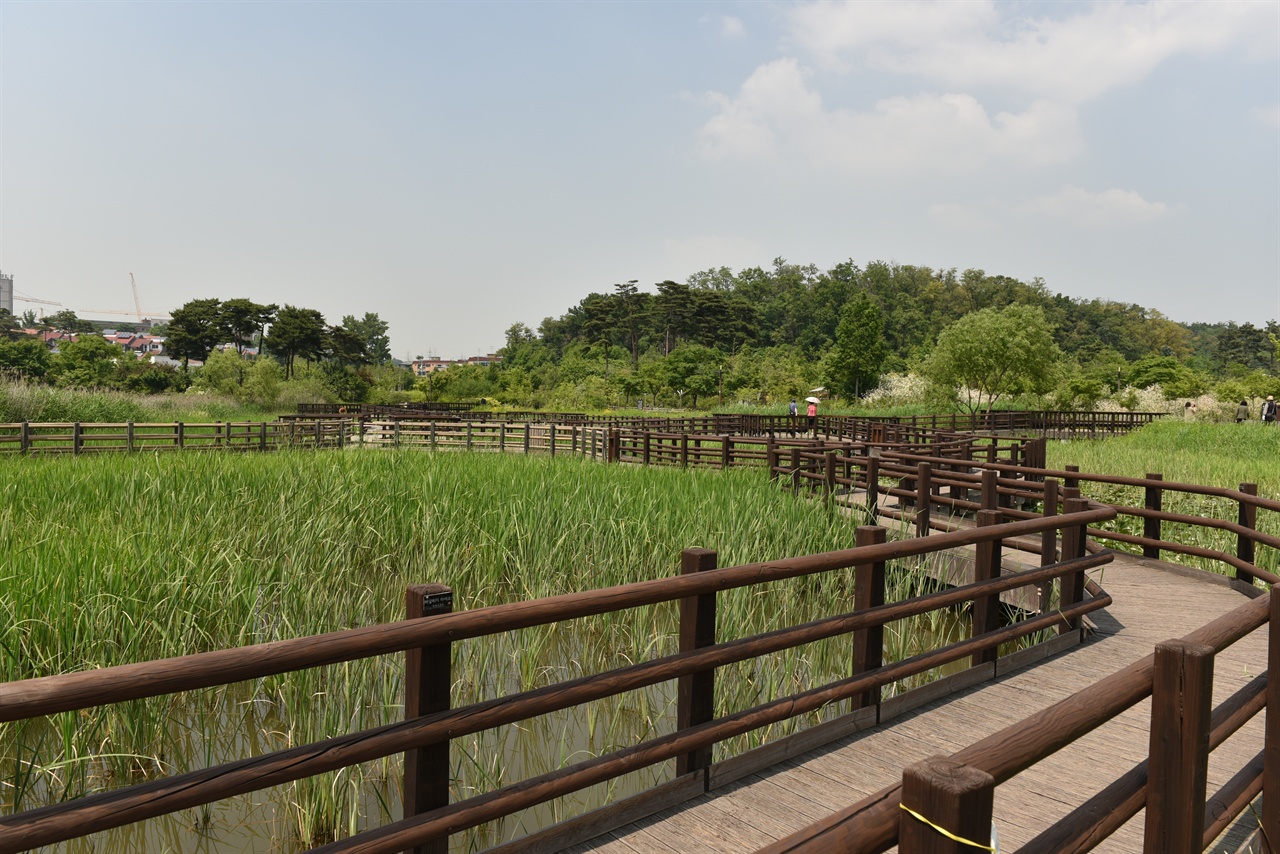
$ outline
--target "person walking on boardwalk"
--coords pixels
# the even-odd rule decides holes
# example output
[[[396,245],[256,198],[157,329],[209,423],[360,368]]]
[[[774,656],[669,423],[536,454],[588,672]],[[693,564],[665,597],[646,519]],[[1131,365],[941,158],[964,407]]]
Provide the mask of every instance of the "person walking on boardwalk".
[[[1246,400],[1242,400],[1237,408],[1235,417],[1236,423],[1243,423],[1249,419],[1249,406]]]
[[[808,427],[812,437],[816,439],[816,421],[818,398],[810,397],[805,399],[808,404],[807,411],[808,423]]]
[[[1268,395],[1262,406],[1261,415],[1262,421],[1267,424],[1273,424],[1276,420],[1277,411],[1274,396]]]

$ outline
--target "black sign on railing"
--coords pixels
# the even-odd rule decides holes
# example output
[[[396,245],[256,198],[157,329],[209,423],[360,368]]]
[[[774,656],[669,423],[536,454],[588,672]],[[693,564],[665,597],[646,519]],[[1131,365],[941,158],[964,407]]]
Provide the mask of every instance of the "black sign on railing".
[[[453,594],[450,590],[446,592],[428,593],[423,595],[423,601],[422,616],[428,616],[441,613],[447,613],[452,610]]]

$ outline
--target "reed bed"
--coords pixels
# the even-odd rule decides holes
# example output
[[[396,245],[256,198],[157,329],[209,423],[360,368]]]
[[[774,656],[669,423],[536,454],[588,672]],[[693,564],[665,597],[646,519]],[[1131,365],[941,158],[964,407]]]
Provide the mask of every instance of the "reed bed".
[[[571,458],[354,450],[327,454],[217,455],[182,454],[1,459],[0,550],[9,557],[0,575],[0,678],[10,680],[287,638],[402,618],[405,585],[436,581],[452,586],[458,610],[674,574],[685,546],[715,548],[722,566],[852,546],[854,522],[826,502],[803,501],[766,487],[759,470],[697,471],[611,466]],[[11,812],[127,783],[401,719],[403,662],[394,656],[14,725],[0,725],[0,802]],[[68,851],[121,847],[192,847],[192,836],[223,850],[276,850],[340,837],[399,816],[399,761],[391,758],[201,810],[68,845]],[[675,651],[677,625],[673,604],[454,645],[454,704],[467,703]],[[456,795],[461,798],[674,729],[674,685],[662,685],[453,743]],[[766,592],[738,590],[720,597],[718,636],[736,637],[853,608],[853,574],[845,572],[775,584]],[[831,641],[723,674],[720,711],[743,708],[763,697],[847,675],[849,644]],[[492,844],[665,778],[665,766],[546,805],[456,839],[457,851]],[[911,626],[895,633],[890,658],[909,655],[929,642]],[[722,757],[760,742],[761,733],[720,747]]]
[[[1280,498],[1280,429],[1253,422],[1237,424],[1173,421],[1158,421],[1126,436],[1100,440],[1047,443],[1047,467],[1060,470],[1066,464],[1078,464],[1082,472],[1142,477],[1149,473],[1160,473],[1168,481],[1238,489],[1242,483],[1256,483],[1261,496]],[[1165,490],[1162,505],[1166,512],[1199,515],[1234,521],[1238,510],[1235,501]],[[1226,531],[1164,522],[1162,539],[1235,554],[1236,536]],[[1143,507],[1144,496],[1142,488],[1081,482],[1085,497],[1126,506]],[[1257,515],[1257,529],[1280,537],[1280,514],[1260,509]],[[1217,561],[1169,554],[1168,559],[1218,573],[1230,571]],[[1276,550],[1259,545],[1256,556],[1258,565],[1275,573],[1280,562]],[[1141,535],[1144,526],[1140,517],[1120,516],[1112,524],[1120,532]],[[1140,551],[1137,547],[1114,543],[1115,548]]]

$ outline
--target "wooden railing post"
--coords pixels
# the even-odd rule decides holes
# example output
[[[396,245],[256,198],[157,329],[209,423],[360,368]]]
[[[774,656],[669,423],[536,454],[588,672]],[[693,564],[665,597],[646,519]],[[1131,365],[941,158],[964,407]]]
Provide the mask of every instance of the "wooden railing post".
[[[688,434],[682,433],[680,437],[679,456],[679,465],[683,468],[687,468],[689,455],[689,441]]]
[[[1082,525],[1073,525],[1062,529],[1061,536],[1061,560],[1065,561],[1085,556],[1086,528]],[[1062,576],[1060,580],[1060,609],[1065,609],[1082,601],[1084,594],[1085,574],[1082,571]],[[1064,512],[1068,514],[1084,512],[1088,509],[1088,500],[1076,497],[1067,499],[1064,504]],[[1078,617],[1059,629],[1059,635],[1080,630],[1081,622]]]
[[[77,421],[72,424],[72,441],[73,455],[77,455],[81,453],[83,441],[82,432],[82,427],[81,422]]]
[[[856,564],[855,569],[855,611],[862,611],[885,603],[886,562]],[[883,626],[874,626],[853,631],[853,658],[852,675],[856,676],[877,668],[883,664]],[[860,547],[882,544],[887,541],[887,529],[879,526],[858,526],[855,532],[855,546]],[[851,710],[880,705],[881,689],[877,687],[854,696],[851,701]]]
[[[30,451],[31,443],[31,431],[29,422],[24,420],[21,424],[20,429],[20,451],[25,454]]]
[[[931,467],[929,463],[921,462],[917,464],[917,476],[916,480],[917,492],[917,502],[915,519],[916,537],[922,537],[928,536],[930,529],[931,499],[932,488],[931,479]]]
[[[677,690],[677,729],[682,730],[710,721],[714,716],[714,690],[715,670],[713,668],[678,677]],[[715,592],[680,599],[679,652],[688,652],[715,644],[716,600]],[[713,549],[689,548],[681,552],[681,575],[716,569],[718,555]],[[696,770],[704,772],[704,788],[710,784],[705,771],[710,767],[712,750],[710,745],[677,757],[676,766],[677,777]]]
[[[836,472],[835,451],[830,450],[825,453],[824,490],[827,499],[831,499],[835,495],[836,479]]]
[[[405,719],[409,720],[449,709],[452,678],[450,642],[406,650]],[[450,776],[449,741],[445,740],[437,744],[405,751],[404,763],[403,804],[406,818],[448,805]],[[422,584],[409,586],[406,591],[406,618],[411,619],[428,617],[452,612],[453,596],[450,587],[438,584]],[[448,854],[448,837],[444,837],[411,849],[414,854]]]
[[[1064,480],[1063,486],[1068,489],[1079,489],[1079,479],[1068,476]],[[1079,465],[1069,464],[1064,466],[1064,470],[1068,472],[1079,473]]]
[[[999,578],[1001,574],[1002,544],[999,539],[975,544],[975,583]],[[999,626],[1000,602],[998,593],[975,598],[972,608],[972,637],[997,630]],[[984,510],[977,513],[977,526],[984,527],[1001,524],[1002,516],[1000,510]],[[972,654],[971,667],[994,662],[998,659],[998,647],[994,647]]]
[[[725,435],[721,437],[721,467],[723,471],[730,467],[731,461],[731,439],[729,435]]]
[[[1058,539],[1056,529],[1050,528],[1041,533],[1041,555],[1040,566],[1045,567],[1056,563],[1058,558]],[[1058,515],[1058,480],[1047,477],[1043,485],[1043,499],[1042,516],[1047,517]],[[1053,581],[1046,581],[1039,584],[1039,610],[1042,614],[1047,612],[1050,605],[1053,586]]]
[[[1207,770],[1213,680],[1213,647],[1176,638],[1156,645],[1153,683],[1144,850],[1167,854],[1200,854],[1204,829]]]
[[[790,448],[790,463],[792,491],[798,495],[801,485],[801,461],[800,457],[801,453],[801,449],[797,447]]]
[[[980,502],[982,510],[998,510],[999,499],[998,486],[998,472],[991,469],[984,469],[981,473],[981,493]]]
[[[642,463],[646,466],[650,465],[651,459],[651,434],[647,429],[643,432],[642,447]]]
[[[1144,489],[1145,495],[1144,507],[1147,511],[1162,511],[1162,486],[1147,485]],[[1161,539],[1162,520],[1158,518],[1144,517],[1143,524],[1143,538],[1160,541]],[[1160,551],[1159,546],[1143,545],[1143,556],[1148,558],[1159,559]],[[1161,473],[1147,473],[1145,477],[1149,480],[1159,481],[1163,479]]]
[[[134,443],[135,436],[134,431],[134,423],[131,419],[126,422],[126,453],[131,453],[135,450]]]
[[[957,762],[945,756],[935,756],[904,768],[901,795],[902,812],[899,821],[899,851],[903,854],[972,854],[990,844],[995,780],[989,773]]]
[[[766,440],[766,464],[768,471],[768,476],[770,481],[775,481],[778,477],[778,453],[771,434]]]
[[[1264,745],[1263,802],[1270,806],[1263,812],[1261,828],[1264,854],[1280,854],[1280,807],[1280,759],[1280,597],[1273,588],[1270,601],[1268,636],[1267,700]]]
[[[1256,530],[1256,505],[1241,499],[1238,505],[1238,525],[1251,530]],[[1237,534],[1237,557],[1251,564],[1255,563],[1255,545],[1252,538],[1243,534]],[[1242,483],[1239,487],[1239,492],[1252,496],[1258,496],[1258,485],[1254,483]],[[1235,575],[1238,580],[1244,581],[1252,585],[1254,581],[1253,576],[1247,576],[1240,569],[1236,569]]]
[[[879,493],[878,489],[879,469],[879,456],[874,453],[867,458],[866,479],[866,503],[868,510],[868,518],[874,522],[878,516],[878,503]]]
[[[185,443],[185,426],[183,421],[177,421],[175,427],[175,442],[177,449],[181,450],[184,449]],[[293,422],[290,422],[291,430],[293,426]]]
[[[259,423],[259,447],[260,451],[266,451],[267,447],[267,425],[265,421]],[[342,422],[339,422],[340,430]],[[339,443],[341,446],[341,438]]]

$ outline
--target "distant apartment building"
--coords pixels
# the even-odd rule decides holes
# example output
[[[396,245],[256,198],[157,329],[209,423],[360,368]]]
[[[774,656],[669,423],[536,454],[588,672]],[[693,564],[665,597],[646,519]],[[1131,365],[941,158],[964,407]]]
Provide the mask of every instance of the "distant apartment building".
[[[411,366],[415,375],[421,377],[447,368],[454,365],[473,365],[484,367],[501,362],[502,358],[497,354],[489,354],[482,356],[475,356],[464,359],[453,360],[434,358],[419,358],[412,361]]]

